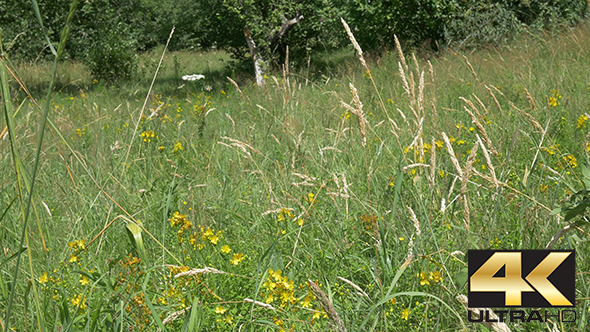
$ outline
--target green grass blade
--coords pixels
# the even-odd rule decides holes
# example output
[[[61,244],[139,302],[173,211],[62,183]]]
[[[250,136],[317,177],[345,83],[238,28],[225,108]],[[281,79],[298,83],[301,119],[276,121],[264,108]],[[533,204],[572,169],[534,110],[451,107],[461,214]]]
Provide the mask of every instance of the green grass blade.
[[[46,32],[40,12],[38,4],[36,0],[31,0],[32,5],[37,19],[39,24],[40,24],[42,33],[45,38],[48,45],[51,51],[54,56],[57,56],[57,53],[55,49]]]
[[[40,129],[31,181],[24,218],[20,239],[18,252],[24,245],[28,219],[32,203],[32,199],[34,192],[35,181],[39,166],[40,157],[48,115],[51,103],[51,97],[57,69],[57,64],[65,48],[66,41],[68,36],[73,17],[78,1],[74,0],[70,8],[69,14],[62,33],[57,53],[56,52],[49,85],[47,93],[45,107]],[[5,317],[6,331],[10,325],[10,319],[18,278],[20,263],[22,252],[17,257],[13,278],[12,286]],[[41,21],[36,0],[32,0],[39,21]],[[3,89],[8,89],[7,83],[3,85]]]

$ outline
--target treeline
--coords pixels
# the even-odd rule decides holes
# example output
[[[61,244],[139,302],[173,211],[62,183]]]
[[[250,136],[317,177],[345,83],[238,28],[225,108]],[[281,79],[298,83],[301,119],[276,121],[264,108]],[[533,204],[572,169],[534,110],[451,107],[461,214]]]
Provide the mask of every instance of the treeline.
[[[303,0],[297,1],[277,0],[81,0],[78,5],[67,49],[67,56],[85,62],[96,77],[108,80],[131,78],[135,70],[137,51],[148,50],[166,42],[173,26],[176,30],[169,46],[171,50],[221,48],[242,59],[257,54],[264,66],[269,67],[281,61],[288,45],[291,59],[296,62],[312,52],[331,50],[348,44],[340,19],[346,19],[363,50],[378,50],[392,46],[394,33],[404,44],[438,48],[450,45],[466,47],[501,43],[524,28],[545,29],[574,25],[586,18],[588,11],[588,0],[496,0]],[[72,0],[37,0],[45,32],[41,28],[30,0],[25,0],[0,1],[0,24],[3,47],[11,57],[32,60],[49,55],[45,34],[56,43]]]

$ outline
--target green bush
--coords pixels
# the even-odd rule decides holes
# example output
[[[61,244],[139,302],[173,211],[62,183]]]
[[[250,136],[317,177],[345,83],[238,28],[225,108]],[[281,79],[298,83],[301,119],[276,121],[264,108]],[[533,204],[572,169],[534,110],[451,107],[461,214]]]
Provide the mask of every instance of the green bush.
[[[94,79],[108,83],[129,80],[136,76],[138,68],[138,62],[137,49],[134,41],[124,35],[124,29],[115,28],[104,34],[93,44],[89,51],[85,61]]]
[[[518,18],[516,13],[500,3],[490,3],[486,4],[475,5],[462,12],[456,13],[454,18],[445,25],[445,33],[444,35],[446,44],[460,47],[465,46],[472,47],[484,45],[495,45],[506,41],[514,36],[523,29],[523,24]]]

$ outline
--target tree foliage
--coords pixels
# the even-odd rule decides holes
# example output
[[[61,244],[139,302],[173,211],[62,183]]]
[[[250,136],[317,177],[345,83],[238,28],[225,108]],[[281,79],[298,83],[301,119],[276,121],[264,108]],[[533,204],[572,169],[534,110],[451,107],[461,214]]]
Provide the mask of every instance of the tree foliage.
[[[230,51],[235,57],[245,59],[250,55],[244,34],[245,27],[249,30],[262,55],[271,64],[278,64],[284,57],[288,45],[291,61],[306,59],[310,52],[331,50],[348,44],[340,22],[341,17],[347,21],[364,50],[376,50],[392,46],[394,33],[406,45],[450,45],[473,46],[501,42],[525,26],[542,29],[576,24],[587,16],[588,4],[587,0],[498,0],[382,0],[199,0],[85,0],[76,14],[71,41],[68,46],[68,56],[86,61],[90,65],[97,62],[97,47],[108,45],[113,49],[113,54],[102,54],[112,60],[124,50],[146,50],[165,43],[172,27],[177,27],[170,49],[204,49],[215,47]],[[34,59],[48,54],[43,33],[36,20],[28,0],[0,1],[0,23],[4,45],[15,58]],[[53,41],[58,41],[58,32],[63,24],[70,0],[38,0],[47,35]],[[277,38],[278,33],[287,21],[300,16],[304,17]]]

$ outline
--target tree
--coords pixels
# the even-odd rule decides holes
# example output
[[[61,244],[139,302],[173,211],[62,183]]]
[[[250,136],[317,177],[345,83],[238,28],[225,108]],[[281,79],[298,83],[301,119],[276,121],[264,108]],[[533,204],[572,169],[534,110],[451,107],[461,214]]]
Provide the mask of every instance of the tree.
[[[331,1],[325,0],[291,1],[279,0],[223,0],[223,12],[218,15],[218,19],[226,21],[225,28],[229,23],[235,29],[243,30],[241,45],[234,40],[228,45],[220,40],[221,46],[228,46],[232,49],[234,54],[238,56],[245,56],[247,49],[253,61],[257,85],[264,85],[264,71],[271,67],[280,67],[286,55],[287,44],[297,55],[304,49],[309,51],[322,42],[326,42],[331,39],[330,32],[334,28],[322,29],[337,22],[336,10],[332,10]],[[237,30],[230,34],[237,37]],[[298,36],[291,37],[295,32]]]

